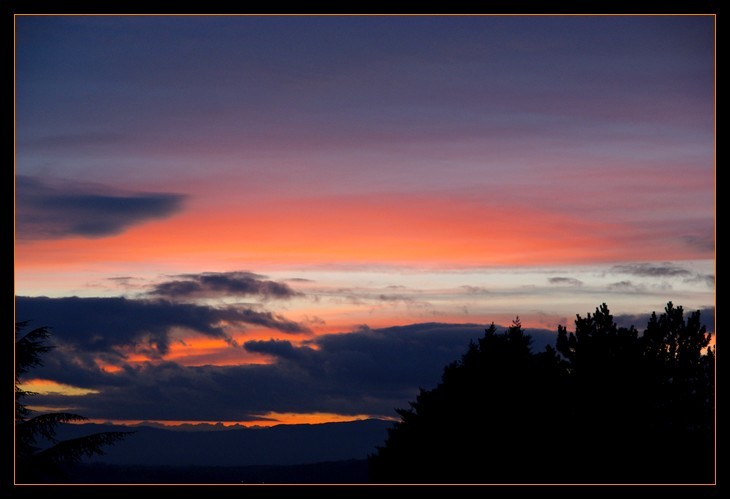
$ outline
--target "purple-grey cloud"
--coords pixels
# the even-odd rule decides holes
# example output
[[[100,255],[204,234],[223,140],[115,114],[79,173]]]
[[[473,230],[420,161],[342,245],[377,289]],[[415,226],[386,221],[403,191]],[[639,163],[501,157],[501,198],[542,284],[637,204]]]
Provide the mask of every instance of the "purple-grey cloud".
[[[698,249],[702,251],[711,252],[715,250],[715,241],[714,236],[710,233],[711,234],[699,235],[688,235],[683,237],[684,242],[688,245]]]
[[[696,282],[703,283],[708,287],[711,288],[715,286],[715,276],[711,274],[699,274],[699,273],[691,277],[686,278],[682,281],[690,283]]]
[[[580,280],[575,278],[567,277],[548,277],[548,282],[553,285],[562,286],[570,286],[572,287],[583,286],[584,283]]]
[[[264,279],[264,276],[249,272],[236,271],[218,273],[210,272],[195,274],[186,274],[175,276],[177,279],[161,282],[152,287],[150,294],[171,299],[180,299],[206,297],[233,296],[259,296],[267,299],[272,298],[283,299],[302,295],[286,284]]]
[[[606,288],[611,291],[628,292],[635,292],[642,291],[645,289],[643,286],[636,284],[629,280],[617,281],[619,282],[610,283]]]
[[[146,221],[168,217],[181,211],[185,195],[170,193],[121,193],[104,186],[61,180],[48,181],[36,176],[18,175],[16,179],[16,230],[19,239],[53,239],[77,236],[96,238],[118,234],[132,226]]]
[[[221,323],[226,322],[242,327],[249,325],[261,326],[290,334],[310,332],[307,327],[272,312],[254,310],[243,307],[216,307],[159,300],[133,299],[119,297],[105,298],[87,298],[71,297],[57,298],[20,296],[16,298],[16,314],[19,320],[32,320],[35,324],[53,326],[55,339],[82,351],[93,352],[108,352],[120,346],[136,347],[154,355],[164,356],[169,350],[172,328],[185,328],[207,336],[232,341]]]
[[[610,270],[613,273],[628,274],[640,277],[685,277],[692,276],[692,272],[684,268],[674,264],[667,262],[662,264],[642,263],[614,265]]]
[[[259,353],[290,360],[303,358],[305,356],[311,355],[314,350],[310,347],[294,347],[290,341],[286,340],[281,340],[272,339],[268,340],[252,340],[244,343],[244,348],[250,352]]]

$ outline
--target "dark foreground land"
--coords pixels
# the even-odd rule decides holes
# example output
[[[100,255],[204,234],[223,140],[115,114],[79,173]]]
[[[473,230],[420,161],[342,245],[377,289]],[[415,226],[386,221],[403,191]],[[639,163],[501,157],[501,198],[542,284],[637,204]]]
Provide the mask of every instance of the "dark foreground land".
[[[87,484],[362,484],[368,482],[368,468],[366,458],[349,460],[298,465],[278,466],[235,466],[231,467],[215,466],[208,467],[204,466],[133,466],[100,464],[80,464],[68,472],[68,483]]]

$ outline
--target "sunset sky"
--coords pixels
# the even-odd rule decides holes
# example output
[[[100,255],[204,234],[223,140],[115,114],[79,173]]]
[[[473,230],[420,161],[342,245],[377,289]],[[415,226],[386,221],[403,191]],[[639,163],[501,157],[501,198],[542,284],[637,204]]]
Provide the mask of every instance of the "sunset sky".
[[[552,341],[557,329],[606,301],[620,323],[643,329],[651,311],[661,312],[667,301],[702,312],[709,329],[714,331],[715,100],[714,16],[129,16],[17,16],[16,20],[15,263],[16,320],[52,328],[54,349],[31,382],[37,409],[70,409],[100,421],[217,421],[266,424],[393,416],[422,388],[435,385],[445,364],[457,359],[490,322],[503,326],[519,315],[539,350]]]

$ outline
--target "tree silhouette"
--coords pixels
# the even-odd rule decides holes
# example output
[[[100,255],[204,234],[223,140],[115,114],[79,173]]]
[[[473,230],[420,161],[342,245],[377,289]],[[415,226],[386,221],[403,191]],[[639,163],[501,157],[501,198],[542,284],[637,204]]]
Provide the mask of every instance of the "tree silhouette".
[[[605,304],[584,318],[577,316],[575,334],[568,334],[565,328],[559,328],[557,348],[570,362],[574,421],[565,427],[565,432],[571,432],[576,463],[574,469],[575,476],[593,482],[612,481],[674,483],[712,481],[713,433],[713,394],[714,350],[704,352],[710,343],[710,336],[701,324],[699,311],[693,312],[685,321],[683,308],[669,302],[660,316],[652,314],[642,335],[633,327],[618,328]],[[592,456],[590,462],[578,456]]]
[[[133,432],[103,432],[63,441],[56,440],[56,428],[59,424],[86,420],[87,418],[76,414],[62,412],[33,415],[33,411],[20,401],[24,398],[35,394],[20,388],[21,378],[33,368],[42,365],[41,356],[54,348],[46,343],[51,333],[46,326],[34,329],[18,339],[19,332],[27,326],[27,322],[17,322],[16,327],[15,379],[15,403],[16,483],[33,483],[63,481],[65,476],[64,467],[79,461],[82,457],[103,454],[102,447],[117,442]],[[49,447],[43,449],[38,447],[39,438],[51,443]]]
[[[707,351],[710,339],[696,311],[685,320],[682,307],[674,307],[670,301],[661,317],[653,313],[642,336],[634,327],[617,327],[605,303],[584,318],[577,315],[574,334],[559,325],[555,348],[547,346],[544,352],[531,353],[531,337],[524,333],[519,318],[500,335],[493,323],[480,340],[471,343],[461,359],[445,367],[441,383],[432,390],[421,390],[409,409],[396,410],[402,419],[389,432],[387,440],[369,460],[372,481],[384,483],[707,483],[713,480],[713,395],[714,351]]]

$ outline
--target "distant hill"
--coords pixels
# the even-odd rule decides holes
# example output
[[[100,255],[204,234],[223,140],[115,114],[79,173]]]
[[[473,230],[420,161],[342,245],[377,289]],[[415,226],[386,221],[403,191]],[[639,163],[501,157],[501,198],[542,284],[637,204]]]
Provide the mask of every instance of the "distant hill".
[[[294,425],[281,425],[268,428],[222,430],[218,431],[178,431],[144,426],[132,428],[137,432],[116,444],[105,448],[105,454],[94,458],[89,462],[110,465],[133,466],[216,467],[285,466],[364,459],[376,450],[376,446],[383,445],[387,435],[387,429],[394,424],[390,421],[372,419],[354,422]],[[102,431],[130,430],[129,426],[82,424],[78,425],[61,425],[57,435],[58,439],[67,439]]]

